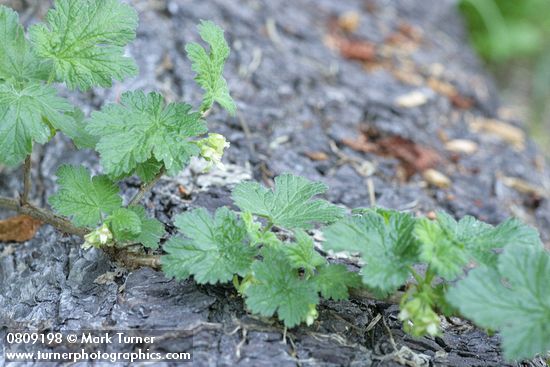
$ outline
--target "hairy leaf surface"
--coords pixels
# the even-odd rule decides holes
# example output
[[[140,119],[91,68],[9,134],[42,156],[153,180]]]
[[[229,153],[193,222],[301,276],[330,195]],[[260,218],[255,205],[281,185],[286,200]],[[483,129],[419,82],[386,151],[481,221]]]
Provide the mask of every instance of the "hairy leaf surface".
[[[17,13],[10,8],[0,5],[0,80],[12,80],[18,82],[25,82],[31,80],[39,80],[47,78],[50,68],[48,64],[40,61],[31,49],[29,43],[26,38],[23,27],[19,22],[19,17]]]
[[[185,279],[190,273],[199,284],[207,283],[214,284],[220,282],[226,282],[232,279],[235,274],[243,276],[248,272],[256,251],[248,242],[247,232],[243,222],[231,211],[224,207],[217,210],[213,218],[204,208],[197,209],[187,213],[181,214],[176,217],[175,224],[185,236],[171,239],[163,248],[169,254],[162,257],[163,268],[165,273],[178,279]]]
[[[30,37],[39,56],[52,62],[57,81],[65,82],[69,88],[86,90],[94,86],[111,87],[113,79],[121,80],[126,77],[135,75],[138,71],[135,62],[130,58],[124,56],[124,46],[135,38],[135,32],[138,20],[136,12],[132,7],[117,0],[56,0],[53,9],[49,10],[46,17],[46,24],[38,24],[30,28]]]
[[[86,128],[89,133],[98,137],[99,141],[96,148],[100,153],[103,166],[108,174],[117,177],[130,175],[135,171],[146,178],[151,178],[156,173],[152,167],[157,162],[161,162],[166,168],[168,174],[174,175],[181,171],[191,156],[197,155],[200,151],[195,144],[191,143],[190,138],[206,133],[206,126],[199,113],[191,112],[191,106],[181,103],[172,103],[165,105],[164,100],[160,94],[156,93],[145,94],[141,91],[123,93],[120,104],[111,104],[104,107],[102,111],[94,112]]]
[[[532,246],[512,246],[500,256],[496,267],[483,266],[470,271],[466,278],[458,282],[456,286],[448,292],[446,299],[466,317],[472,320],[479,326],[500,331],[502,338],[502,344],[506,358],[519,360],[532,357],[537,354],[543,354],[550,350],[550,282],[550,254],[543,249]]]
[[[334,222],[343,216],[343,209],[324,200],[312,198],[316,195],[325,193],[327,189],[326,185],[312,182],[302,177],[285,174],[275,177],[275,187],[273,191],[253,182],[240,183],[234,190],[232,196],[235,203],[242,210],[267,218],[275,225],[286,228],[309,228],[314,222],[325,223]]]
[[[122,199],[118,194],[119,188],[110,180],[105,176],[96,176],[92,178],[89,171],[85,168],[81,166],[78,167],[65,165],[60,167],[57,173],[59,189],[57,193],[49,197],[49,201],[53,208],[59,213],[72,218],[74,223],[78,226],[96,227],[102,220],[104,214],[110,214],[115,210],[120,208],[122,204]]]
[[[420,220],[414,234],[421,241],[421,259],[432,265],[439,275],[448,280],[453,280],[462,273],[465,265],[472,260],[480,264],[496,266],[497,260],[497,253],[493,250],[513,245],[543,247],[540,238],[536,230],[515,219],[508,220],[495,227],[469,216],[457,221],[449,215],[443,212],[438,212],[436,221]]]
[[[273,316],[276,312],[279,318],[288,327],[293,327],[306,320],[311,305],[318,305],[319,299],[315,284],[310,280],[301,278],[295,270],[291,270],[290,264],[284,253],[278,249],[269,246],[262,251],[264,261],[255,261],[252,265],[254,280],[245,290],[246,304],[250,310],[263,316]]]
[[[391,293],[406,282],[409,276],[409,267],[417,261],[418,244],[412,233],[416,222],[412,216],[404,213],[394,212],[388,216],[384,216],[374,211],[362,215],[356,215],[344,219],[328,227],[324,232],[326,240],[323,246],[328,249],[338,251],[359,252],[365,263],[360,273],[363,277],[363,282],[370,287],[385,293]]]
[[[293,243],[287,243],[281,247],[287,256],[291,265],[295,269],[303,269],[311,275],[316,269],[316,268],[326,264],[326,259],[315,250],[313,239],[308,234],[301,230],[297,230],[295,233],[296,241]]]
[[[74,109],[66,100],[57,96],[54,88],[36,83],[32,83],[21,89],[9,83],[0,84],[0,162],[13,166],[20,164],[32,151],[33,142],[42,144],[47,142],[53,134],[52,129],[64,129],[74,122],[71,116],[64,114]]]
[[[334,300],[344,300],[349,298],[349,288],[358,288],[361,284],[361,278],[357,273],[349,272],[344,265],[338,264],[331,264],[319,268],[318,272],[313,279],[318,288],[319,291],[323,297],[327,299],[331,298]]]
[[[223,76],[224,65],[230,53],[230,49],[224,37],[224,31],[212,22],[203,20],[198,27],[200,36],[210,47],[210,52],[208,52],[201,46],[197,43],[190,43],[185,46],[188,57],[192,63],[192,68],[197,74],[195,80],[205,91],[201,108],[203,112],[207,110],[212,106],[214,102],[218,103],[231,114],[234,115],[236,111],[236,107],[234,102],[229,93],[227,83]]]

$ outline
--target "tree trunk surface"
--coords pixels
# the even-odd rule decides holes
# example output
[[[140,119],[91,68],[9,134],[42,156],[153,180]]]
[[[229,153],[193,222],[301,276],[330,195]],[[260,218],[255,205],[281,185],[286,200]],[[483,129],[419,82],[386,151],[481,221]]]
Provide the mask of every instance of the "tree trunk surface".
[[[242,179],[254,179],[269,185],[273,177],[286,171],[329,184],[327,199],[351,208],[374,204],[424,215],[440,209],[459,217],[470,214],[495,225],[512,214],[538,227],[546,244],[550,237],[550,208],[544,189],[549,183],[538,149],[513,125],[521,127],[499,103],[494,86],[468,44],[454,1],[310,0],[132,0],[140,15],[138,37],[128,50],[140,65],[140,76],[106,91],[95,90],[86,94],[66,93],[73,102],[85,106],[86,114],[130,89],[158,90],[170,99],[198,103],[201,93],[191,80],[193,74],[184,52],[185,43],[197,40],[196,25],[200,19],[212,19],[224,28],[232,50],[225,75],[238,106],[238,116],[231,118],[216,108],[209,117],[210,130],[224,134],[232,143],[227,152],[227,171],[214,170],[206,174],[190,168],[177,177],[163,179],[143,200],[150,212],[165,224],[172,235],[174,215],[202,205],[211,211],[230,202],[230,189]],[[444,319],[442,337],[415,339],[404,333],[397,317],[399,306],[355,295],[344,302],[322,301],[316,323],[287,330],[285,344],[281,323],[249,314],[231,285],[199,286],[191,280],[177,282],[150,268],[126,269],[98,250],[82,251],[79,238],[64,235],[43,225],[34,239],[20,244],[0,243],[0,338],[13,329],[81,330],[108,327],[116,329],[175,329],[187,331],[183,342],[193,343],[193,366],[516,366],[503,360],[498,335],[490,336],[465,321]],[[57,135],[50,144],[36,148],[31,201],[47,206],[46,198],[56,191],[55,173],[60,164],[83,164],[98,172],[99,158],[88,151],[76,151],[67,139]],[[0,174],[0,195],[13,196],[21,189],[22,169],[4,169]],[[21,9],[23,22],[29,23],[43,16],[47,1],[11,1]],[[140,182],[130,178],[121,185],[129,197],[137,191]],[[451,141],[458,139],[473,141],[478,149],[473,153]],[[183,339],[166,338],[165,349],[177,348]],[[541,358],[520,365],[544,366]],[[447,176],[448,182],[439,178],[429,168]],[[330,260],[353,263],[353,258]],[[2,218],[13,214],[3,211]]]

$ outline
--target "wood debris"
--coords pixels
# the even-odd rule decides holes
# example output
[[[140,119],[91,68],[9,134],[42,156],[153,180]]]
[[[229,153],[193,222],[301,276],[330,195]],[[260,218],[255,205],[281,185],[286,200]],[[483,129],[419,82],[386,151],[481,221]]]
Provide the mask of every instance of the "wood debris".
[[[399,107],[404,108],[412,108],[421,106],[427,103],[428,99],[425,93],[417,90],[399,97],[395,100],[395,104]]]
[[[115,283],[115,278],[116,278],[121,275],[115,272],[107,272],[97,277],[94,281],[95,284],[102,285],[111,284]]]
[[[376,60],[376,46],[372,42],[356,38],[350,38],[335,34],[326,37],[326,42],[331,48],[336,49],[340,52],[341,56],[347,59],[365,62],[372,62]]]
[[[43,223],[40,221],[26,215],[20,215],[3,220],[0,220],[0,242],[24,242],[32,239]]]
[[[472,98],[462,95],[455,86],[447,82],[435,77],[428,78],[427,84],[431,89],[440,94],[447,97],[453,106],[460,109],[471,109],[475,102]]]
[[[451,186],[452,182],[448,177],[439,171],[438,171],[434,169],[428,169],[423,172],[423,176],[426,181],[430,184],[439,188],[447,188]]]
[[[501,180],[503,184],[521,193],[538,197],[547,197],[548,193],[543,189],[520,178],[507,176],[502,176]]]
[[[470,140],[462,139],[454,139],[456,140],[451,140],[445,143],[445,148],[449,151],[455,153],[474,154],[478,149],[478,144]]]
[[[360,24],[361,19],[359,13],[354,11],[349,11],[342,14],[338,17],[337,23],[340,29],[346,32],[351,33],[355,32],[358,28]]]
[[[371,142],[365,134],[360,134],[356,139],[346,138],[342,139],[342,143],[347,146],[356,151],[366,153],[375,153],[378,151],[378,147],[376,143]]]
[[[316,151],[312,152],[305,152],[304,155],[305,155],[310,159],[314,161],[323,161],[328,160],[329,157],[328,156],[325,152],[319,151]]]
[[[402,53],[410,54],[418,49],[421,43],[423,38],[423,34],[421,29],[415,26],[408,23],[402,23],[398,26],[397,30],[392,33],[386,38],[384,43],[389,46],[395,48],[397,52]]]
[[[358,15],[353,15],[353,11],[349,13],[345,13],[337,18],[332,18],[329,24],[329,32],[325,38],[325,42],[328,47],[338,51],[343,58],[364,62],[374,62],[377,58],[377,47],[373,42],[350,34],[352,32],[356,30],[359,24]]]
[[[416,173],[422,172],[428,169],[435,167],[441,160],[439,154],[434,150],[430,148],[422,146],[408,139],[398,136],[393,136],[380,138],[370,141],[367,133],[363,133],[355,139],[343,139],[342,143],[354,150],[361,152],[393,157],[399,160],[404,171],[404,179],[408,179]]]
[[[490,134],[499,138],[509,143],[517,149],[522,151],[525,147],[526,135],[524,131],[518,127],[505,122],[494,119],[480,117],[476,117],[471,120],[469,124],[471,131],[478,133],[481,132]]]
[[[449,99],[453,106],[460,109],[465,109],[467,110],[472,108],[475,102],[472,98],[464,96],[458,93],[453,95],[449,96]]]

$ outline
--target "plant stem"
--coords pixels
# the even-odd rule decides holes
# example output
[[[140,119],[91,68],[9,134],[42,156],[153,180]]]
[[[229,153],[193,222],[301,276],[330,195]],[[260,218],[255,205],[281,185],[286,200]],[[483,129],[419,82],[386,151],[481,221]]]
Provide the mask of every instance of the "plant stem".
[[[425,281],[425,279],[419,274],[416,271],[412,266],[409,266],[409,270],[416,281],[417,281],[418,285],[423,284]]]
[[[19,200],[4,197],[0,197],[0,206],[9,210],[16,211],[17,213],[26,215],[42,221],[53,226],[62,232],[77,235],[82,237],[89,233],[89,229],[82,227],[75,227],[72,223],[48,210],[36,207],[29,203],[22,204]]]
[[[31,175],[32,163],[31,154],[29,154],[26,158],[24,164],[24,171],[23,176],[24,174],[23,183],[23,190],[22,194],[20,198],[20,202],[21,206],[28,204],[29,200],[29,196],[31,188]]]
[[[271,230],[273,226],[273,222],[270,220],[268,220],[268,223],[266,225],[263,229],[261,233],[265,233],[264,234]]]
[[[156,184],[160,179],[166,172],[166,170],[164,166],[162,166],[160,170],[157,174],[150,182],[142,184],[139,190],[136,194],[129,202],[127,206],[130,206],[138,204],[144,196],[149,190],[156,185]]]

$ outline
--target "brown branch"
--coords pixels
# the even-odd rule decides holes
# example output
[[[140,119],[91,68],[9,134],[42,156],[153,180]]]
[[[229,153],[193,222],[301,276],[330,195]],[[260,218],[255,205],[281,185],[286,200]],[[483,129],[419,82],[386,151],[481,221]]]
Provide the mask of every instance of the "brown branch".
[[[136,194],[129,202],[127,206],[130,206],[138,204],[147,192],[152,189],[160,179],[166,172],[164,165],[157,174],[150,182],[142,184],[139,190]]]
[[[31,189],[31,175],[32,163],[31,154],[29,154],[26,158],[24,164],[24,171],[23,176],[24,174],[23,183],[23,191],[20,197],[20,202],[22,206],[28,204],[29,200],[29,196]]]
[[[22,205],[19,200],[4,197],[0,197],[0,207],[2,207],[16,212],[20,214],[24,214],[49,224],[61,231],[67,233],[77,235],[82,237],[91,231],[87,228],[74,226],[71,222],[64,218],[59,216],[48,210],[36,207],[28,203]]]

